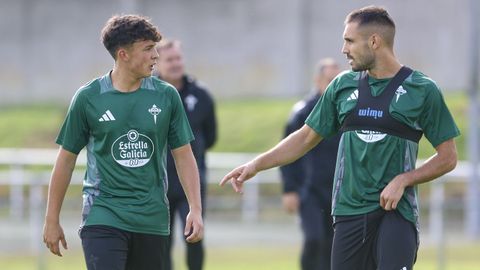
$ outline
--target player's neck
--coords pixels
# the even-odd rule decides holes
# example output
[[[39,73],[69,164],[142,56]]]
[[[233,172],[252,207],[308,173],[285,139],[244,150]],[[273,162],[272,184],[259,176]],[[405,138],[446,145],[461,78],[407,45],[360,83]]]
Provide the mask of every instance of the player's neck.
[[[112,84],[115,89],[121,92],[131,92],[136,91],[140,86],[143,78],[139,78],[127,70],[116,67],[114,67],[113,71],[112,71],[110,77],[111,75]]]
[[[370,69],[368,71],[369,76],[370,76],[377,79],[390,78],[394,77],[398,71],[399,71],[402,66],[398,61],[393,54],[382,57],[378,57],[376,62],[374,66]]]

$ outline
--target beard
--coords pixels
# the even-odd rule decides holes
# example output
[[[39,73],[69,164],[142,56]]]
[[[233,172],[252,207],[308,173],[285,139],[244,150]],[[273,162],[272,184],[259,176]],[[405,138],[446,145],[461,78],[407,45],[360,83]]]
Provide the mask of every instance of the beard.
[[[374,54],[369,52],[365,54],[361,56],[360,55],[357,59],[349,58],[353,60],[352,61],[351,66],[353,71],[357,72],[371,69],[374,66],[375,60]]]

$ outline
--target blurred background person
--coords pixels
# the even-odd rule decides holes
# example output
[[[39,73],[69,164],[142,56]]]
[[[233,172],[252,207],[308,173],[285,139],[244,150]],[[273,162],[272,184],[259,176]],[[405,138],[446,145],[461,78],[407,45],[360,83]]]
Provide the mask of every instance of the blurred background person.
[[[293,163],[280,167],[284,193],[282,200],[284,209],[289,213],[299,213],[304,240],[301,257],[301,270],[330,270],[331,249],[333,234],[331,210],[331,198],[336,159],[340,135],[337,135],[331,138],[323,140],[307,154]],[[285,129],[285,137],[302,127],[306,119],[329,84],[340,71],[338,64],[332,58],[326,58],[319,61],[314,72],[314,92],[305,99],[296,103],[293,108],[291,115]]]
[[[185,70],[180,40],[162,40],[157,46],[157,51],[160,57],[157,61],[156,70],[157,75],[163,80],[173,85],[178,91],[182,100],[189,122],[196,139],[191,143],[193,152],[197,162],[200,176],[201,195],[203,210],[203,214],[205,213],[206,189],[206,168],[205,155],[207,150],[214,145],[217,137],[217,133],[215,109],[214,101],[209,92],[205,87],[199,85],[195,79],[185,73]],[[180,184],[176,169],[174,160],[169,153],[167,161],[167,169],[169,186],[167,195],[170,203],[170,210],[171,232],[170,236],[168,269],[173,269],[172,256],[172,250],[174,234],[175,220],[175,214],[179,215],[180,219],[184,219],[189,211],[188,201]],[[186,254],[186,261],[189,270],[199,270],[203,268],[204,256],[204,249],[203,240],[192,244],[186,242],[187,249]]]

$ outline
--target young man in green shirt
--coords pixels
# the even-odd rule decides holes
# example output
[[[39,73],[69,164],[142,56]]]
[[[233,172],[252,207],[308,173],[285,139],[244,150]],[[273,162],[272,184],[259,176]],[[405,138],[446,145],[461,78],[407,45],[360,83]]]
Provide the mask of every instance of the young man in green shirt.
[[[323,139],[331,137],[338,132],[342,132],[337,159],[332,198],[332,214],[334,218],[334,237],[332,249],[332,270],[375,269],[411,270],[415,261],[418,244],[417,222],[418,212],[416,185],[432,180],[454,169],[457,159],[457,154],[454,139],[459,132],[435,82],[420,72],[411,70],[401,65],[394,55],[393,49],[395,25],[387,11],[382,8],[371,6],[350,12],[345,22],[343,51],[353,70],[342,73],[333,80],[301,129],[289,136],[272,149],[226,175],[220,183],[230,182],[236,191],[241,193],[243,183],[260,171],[291,162],[303,155]],[[415,168],[419,140],[423,133],[436,150],[436,154],[419,167]]]
[[[198,169],[189,143],[194,139],[178,93],[172,85],[151,76],[158,54],[155,47],[161,36],[157,29],[146,18],[135,15],[110,17],[102,31],[103,44],[115,60],[113,70],[81,87],[74,96],[57,141],[61,145],[50,183],[44,229],[44,242],[53,254],[62,256],[59,243],[66,249],[67,245],[59,219],[60,210],[75,164],[77,156],[82,148],[87,147],[87,168],[83,189],[83,209],[80,235],[88,269],[120,270],[129,269],[165,269],[166,256],[169,232],[169,208],[166,194],[168,187],[166,176],[166,151],[170,148],[176,163],[180,179],[190,206],[190,212],[186,219],[185,234],[189,242],[196,242],[202,239],[203,231]]]

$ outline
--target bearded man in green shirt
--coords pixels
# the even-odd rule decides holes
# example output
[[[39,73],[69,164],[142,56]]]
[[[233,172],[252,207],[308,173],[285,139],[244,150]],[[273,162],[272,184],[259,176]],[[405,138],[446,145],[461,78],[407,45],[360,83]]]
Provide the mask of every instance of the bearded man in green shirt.
[[[151,75],[158,57],[155,47],[161,36],[156,27],[146,18],[136,15],[110,17],[102,31],[102,42],[115,61],[113,70],[81,87],[74,96],[57,140],[60,148],[49,186],[48,198],[44,229],[44,242],[53,254],[62,256],[59,243],[66,249],[67,245],[59,219],[60,210],[80,149],[87,148],[87,169],[83,186],[83,204],[82,223],[79,231],[88,270],[166,269],[169,228],[169,208],[167,196],[166,153],[170,148],[174,158],[180,181],[186,194],[190,209],[186,219],[185,234],[188,242],[197,242],[203,238],[203,223],[198,170],[190,145],[194,138],[179,95],[173,86]]]
[[[370,6],[350,12],[345,21],[343,52],[346,56],[353,70],[341,73],[332,81],[301,129],[286,138],[273,148],[227,174],[221,181],[222,185],[230,181],[236,192],[241,192],[243,183],[260,171],[292,162],[306,153],[324,138],[329,138],[338,132],[342,133],[338,152],[332,199],[332,214],[334,218],[334,237],[332,249],[332,270],[370,269],[409,270],[413,268],[418,247],[418,210],[416,184],[430,181],[454,169],[457,161],[457,153],[454,138],[459,135],[459,131],[434,81],[419,71],[414,71],[402,65],[396,58],[393,50],[395,30],[395,23],[386,10],[380,7]],[[419,167],[415,168],[418,151],[418,142],[423,134],[436,150],[436,154]]]

